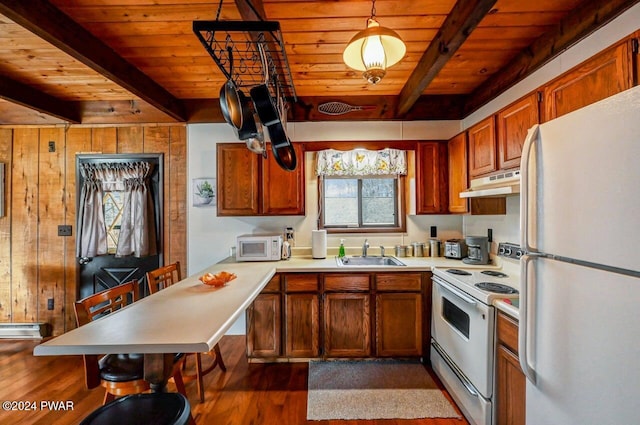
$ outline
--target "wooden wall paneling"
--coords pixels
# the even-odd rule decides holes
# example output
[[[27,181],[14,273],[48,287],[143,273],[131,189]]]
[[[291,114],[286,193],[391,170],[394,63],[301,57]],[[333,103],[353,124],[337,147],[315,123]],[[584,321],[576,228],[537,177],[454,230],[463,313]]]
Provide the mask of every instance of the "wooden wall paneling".
[[[91,129],[91,148],[88,150],[92,152],[97,152],[105,154],[113,154],[117,153],[117,129],[114,127],[110,127],[106,128],[95,128]]]
[[[0,162],[5,163],[5,174],[4,199],[5,213],[4,217],[0,217],[0,322],[10,322],[12,310],[11,271],[11,187],[12,150],[13,130],[0,128]]]
[[[117,130],[117,153],[140,153],[144,152],[144,127],[119,127]]]
[[[37,200],[38,204],[37,249],[38,284],[37,305],[37,320],[41,322],[48,322],[52,327],[53,334],[60,334],[64,332],[65,278],[65,251],[66,237],[57,236],[57,225],[65,223],[65,136],[63,128],[41,128],[39,135],[38,188]],[[52,298],[54,305],[52,310],[48,310],[48,302]]]
[[[39,130],[34,128],[19,128],[14,130],[12,179],[11,242],[12,322],[37,322],[38,273],[36,260],[38,228],[38,157],[39,153],[38,140]]]
[[[164,162],[169,165],[169,169],[165,168],[165,182],[170,184],[169,190],[164,193],[169,202],[167,209],[170,217],[165,223],[165,231],[169,236],[169,248],[168,257],[172,262],[179,261],[183,264],[183,275],[188,277],[187,262],[187,227],[186,223],[188,203],[191,199],[187,195],[187,145],[186,126],[171,126],[170,130],[169,149],[169,158]],[[211,169],[211,175],[215,176],[215,170]]]
[[[77,193],[76,170],[76,153],[92,151],[93,136],[97,134],[90,128],[72,127],[66,133],[65,160],[65,202],[66,206],[64,224],[72,226],[72,236],[65,238],[65,309],[64,313],[65,331],[75,328],[76,323],[73,303],[77,300],[78,288],[78,273],[79,267],[76,257],[77,216],[76,211]],[[100,131],[98,133],[100,140],[104,141],[104,136],[108,132]],[[112,139],[115,147],[115,132],[113,131]]]
[[[144,129],[144,153],[155,154],[160,153],[164,154],[164,178],[162,190],[163,194],[163,203],[162,208],[163,214],[162,221],[164,228],[162,234],[163,239],[160,244],[162,251],[162,260],[164,264],[169,264],[173,262],[169,254],[169,249],[170,245],[169,240],[170,231],[169,224],[169,209],[168,205],[170,199],[169,195],[170,181],[168,175],[170,168],[170,164],[168,159],[169,153],[170,132],[169,127],[148,127]]]

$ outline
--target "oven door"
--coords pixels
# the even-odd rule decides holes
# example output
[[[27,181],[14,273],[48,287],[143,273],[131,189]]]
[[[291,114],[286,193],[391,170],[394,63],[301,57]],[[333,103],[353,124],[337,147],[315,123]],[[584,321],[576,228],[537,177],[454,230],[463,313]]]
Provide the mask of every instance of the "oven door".
[[[487,399],[492,398],[493,382],[493,350],[494,308],[475,299],[437,276],[433,276],[433,304],[432,337],[456,366],[460,369],[478,391]]]

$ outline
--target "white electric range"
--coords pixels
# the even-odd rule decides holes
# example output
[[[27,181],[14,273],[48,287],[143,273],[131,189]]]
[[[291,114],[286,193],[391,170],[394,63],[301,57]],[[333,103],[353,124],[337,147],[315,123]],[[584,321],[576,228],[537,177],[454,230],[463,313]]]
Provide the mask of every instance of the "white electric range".
[[[512,300],[519,298],[519,288],[518,261],[508,261],[504,259],[501,270],[494,269],[434,268],[433,273],[433,290],[431,360],[433,368],[471,425],[493,425],[494,369],[495,346],[494,342],[496,314],[492,303],[497,299]]]

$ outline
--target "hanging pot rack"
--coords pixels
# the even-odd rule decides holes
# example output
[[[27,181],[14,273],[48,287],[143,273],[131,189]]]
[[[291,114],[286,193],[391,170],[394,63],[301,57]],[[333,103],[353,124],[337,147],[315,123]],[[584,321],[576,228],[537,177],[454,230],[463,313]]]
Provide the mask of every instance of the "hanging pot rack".
[[[193,21],[193,30],[195,34],[227,80],[233,81],[238,88],[253,87],[265,83],[265,75],[269,75],[267,83],[274,97],[286,103],[287,99],[291,99],[296,103],[297,97],[278,21]],[[269,68],[267,73],[263,68],[259,46],[264,50]]]

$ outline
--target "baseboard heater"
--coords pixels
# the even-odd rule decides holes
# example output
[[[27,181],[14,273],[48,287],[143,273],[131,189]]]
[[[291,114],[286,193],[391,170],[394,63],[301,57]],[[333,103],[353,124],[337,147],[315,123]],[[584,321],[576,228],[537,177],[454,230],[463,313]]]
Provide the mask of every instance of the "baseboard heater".
[[[0,323],[0,339],[40,339],[49,336],[51,332],[50,325],[47,323]]]

